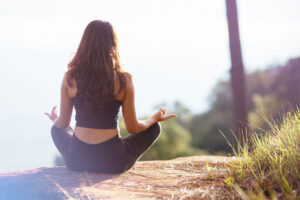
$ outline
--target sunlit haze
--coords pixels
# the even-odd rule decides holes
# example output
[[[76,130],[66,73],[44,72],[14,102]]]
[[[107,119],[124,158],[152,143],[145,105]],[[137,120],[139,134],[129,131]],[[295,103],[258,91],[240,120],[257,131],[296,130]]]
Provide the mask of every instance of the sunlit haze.
[[[123,68],[133,74],[136,92],[136,109],[139,117],[147,116],[153,112],[153,107],[164,102],[169,103],[179,100],[195,113],[203,112],[208,109],[209,103],[208,98],[213,87],[220,80],[229,78],[230,60],[225,0],[206,1],[192,0],[163,0],[142,1],[134,0],[90,1],[68,0],[37,1],[32,0],[22,1],[1,1],[0,14],[0,55],[0,88],[1,92],[0,107],[0,122],[1,126],[0,143],[1,172],[27,169],[53,165],[54,156],[58,153],[51,139],[50,130],[52,123],[43,113],[50,112],[52,106],[60,104],[60,86],[63,74],[67,69],[67,64],[75,53],[85,27],[89,22],[95,19],[107,20],[113,25],[119,40],[120,56]],[[288,59],[300,55],[300,17],[299,13],[300,1],[296,0],[281,1],[277,0],[251,1],[237,0],[238,8],[241,41],[243,57],[246,71],[252,71],[273,65],[285,63]],[[73,111],[72,127],[75,124]]]

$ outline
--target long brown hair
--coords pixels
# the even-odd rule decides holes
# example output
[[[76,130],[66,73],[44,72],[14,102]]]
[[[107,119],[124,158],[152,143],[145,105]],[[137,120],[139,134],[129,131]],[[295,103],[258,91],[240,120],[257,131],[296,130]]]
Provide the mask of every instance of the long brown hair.
[[[87,25],[84,32],[78,48],[74,57],[68,65],[68,79],[67,81],[70,86],[73,86],[71,81],[73,77],[77,84],[77,98],[81,98],[85,97],[85,104],[90,110],[97,109],[104,109],[109,102],[115,98],[114,91],[114,71],[116,71],[120,81],[120,87],[119,92],[125,87],[127,78],[125,77],[130,74],[123,71],[120,64],[118,46],[117,38],[112,26],[109,22],[98,20],[94,20]]]

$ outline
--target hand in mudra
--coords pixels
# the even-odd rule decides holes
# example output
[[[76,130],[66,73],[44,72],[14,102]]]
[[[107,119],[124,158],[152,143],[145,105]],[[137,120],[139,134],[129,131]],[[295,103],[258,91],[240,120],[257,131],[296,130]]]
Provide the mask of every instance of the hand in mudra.
[[[46,112],[44,114],[48,116],[51,121],[52,119],[53,123],[58,117],[56,109],[57,106],[54,106],[52,109],[52,110],[51,114]]]
[[[166,115],[166,109],[163,108],[159,108],[159,109],[156,113],[152,115],[152,117],[156,122],[163,121],[170,118],[175,117],[176,117],[176,114],[172,114]]]

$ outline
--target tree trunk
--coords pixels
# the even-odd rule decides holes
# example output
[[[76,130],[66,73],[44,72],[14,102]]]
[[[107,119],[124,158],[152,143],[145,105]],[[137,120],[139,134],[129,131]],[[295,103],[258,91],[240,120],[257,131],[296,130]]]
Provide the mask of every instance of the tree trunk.
[[[247,137],[248,127],[247,109],[246,88],[244,70],[242,58],[240,39],[239,35],[239,31],[237,11],[236,0],[226,0],[227,15],[229,36],[230,47],[231,59],[231,71],[230,69],[231,77],[231,82],[233,95],[235,126],[235,133],[238,139],[242,146],[244,145],[244,139],[249,138]]]

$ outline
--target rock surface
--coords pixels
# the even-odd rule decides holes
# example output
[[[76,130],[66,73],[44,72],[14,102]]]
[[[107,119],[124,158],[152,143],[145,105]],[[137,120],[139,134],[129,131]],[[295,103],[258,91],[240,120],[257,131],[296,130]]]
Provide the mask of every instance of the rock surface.
[[[100,174],[73,172],[64,167],[42,168],[24,171],[2,174],[0,174],[0,199],[66,199],[238,199],[237,194],[230,188],[228,188],[224,182],[227,172],[228,165],[233,159],[229,157],[205,156],[192,156],[188,157],[180,157],[172,160],[156,161],[137,161],[133,168],[122,174]]]

